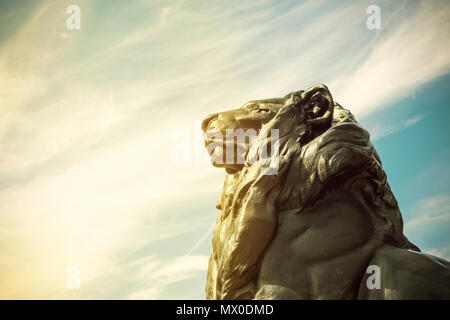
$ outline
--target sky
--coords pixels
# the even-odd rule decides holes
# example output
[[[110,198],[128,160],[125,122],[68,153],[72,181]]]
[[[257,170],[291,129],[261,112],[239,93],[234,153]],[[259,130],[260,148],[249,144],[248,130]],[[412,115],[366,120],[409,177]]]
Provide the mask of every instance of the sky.
[[[210,166],[199,132],[199,122],[208,114],[241,106],[249,100],[277,97],[321,83],[328,86],[335,100],[350,110],[371,135],[403,215],[406,236],[425,252],[450,259],[449,109],[450,93],[450,3],[446,1],[337,1],[139,0],[131,1],[107,0],[0,1],[0,299],[203,299],[208,259],[211,252],[212,229],[217,215],[215,205],[223,184],[224,171]],[[374,4],[380,7],[381,29],[369,29],[367,7]],[[80,7],[80,29],[68,29],[69,5]],[[71,286],[75,269],[80,287]]]

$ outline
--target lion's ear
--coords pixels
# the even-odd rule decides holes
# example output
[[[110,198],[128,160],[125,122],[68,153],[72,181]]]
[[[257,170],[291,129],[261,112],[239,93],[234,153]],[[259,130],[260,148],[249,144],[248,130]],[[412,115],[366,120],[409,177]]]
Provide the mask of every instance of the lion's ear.
[[[302,91],[302,95],[301,93],[302,99],[308,98],[306,97],[310,96],[309,97],[313,94],[317,92],[321,92],[332,95],[331,94],[327,86],[323,84],[318,84],[310,88],[305,91]]]
[[[332,96],[329,90],[326,86],[322,84],[318,84],[302,93],[301,98],[301,102],[306,111],[307,117],[310,123],[315,130],[322,132],[330,127],[333,115],[334,108],[334,104]]]
[[[326,110],[332,110],[334,106],[333,99],[331,93],[327,87],[323,84],[319,84],[311,88],[310,88],[302,93],[301,96],[302,103],[307,109],[317,107],[323,110],[320,115],[314,116],[317,117],[324,114]]]

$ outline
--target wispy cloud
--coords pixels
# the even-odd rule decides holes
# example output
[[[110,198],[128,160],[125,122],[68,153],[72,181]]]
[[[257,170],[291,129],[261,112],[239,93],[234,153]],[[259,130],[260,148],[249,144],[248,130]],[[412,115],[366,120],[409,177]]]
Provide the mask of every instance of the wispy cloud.
[[[447,260],[450,260],[450,245],[448,245],[444,247],[439,249],[433,249],[426,251],[426,253],[443,258]]]
[[[409,127],[414,125],[422,120],[426,116],[420,115],[404,120],[396,121],[386,124],[379,124],[371,128],[368,128],[372,140],[375,140],[405,129]]]
[[[416,217],[409,221],[405,225],[405,233],[412,242],[420,243],[425,246],[423,249],[428,252],[433,252],[432,254],[438,255],[444,258],[448,258],[448,245],[450,241],[448,230],[450,230],[450,193],[445,193],[443,194],[438,194],[420,201],[415,212]]]
[[[450,50],[450,44],[446,39],[450,24],[448,17],[450,13],[450,3],[437,1],[432,3],[428,2],[422,2],[416,7],[409,4],[403,8],[404,13],[402,17],[396,17],[397,21],[391,21],[389,28],[381,30],[376,44],[371,51],[367,52],[367,57],[355,70],[343,75],[330,85],[335,89],[335,94],[344,105],[350,106],[353,112],[361,116],[366,116],[372,112],[379,110],[412,93],[422,84],[450,71],[450,61],[448,57]]]
[[[154,261],[151,257],[138,262],[138,273],[135,279],[139,284],[135,290],[126,298],[133,299],[161,299],[161,293],[165,287],[173,283],[185,280],[191,278],[196,275],[207,270],[208,260],[208,256],[196,255],[187,255],[167,261]],[[176,299],[176,297],[171,298]]]

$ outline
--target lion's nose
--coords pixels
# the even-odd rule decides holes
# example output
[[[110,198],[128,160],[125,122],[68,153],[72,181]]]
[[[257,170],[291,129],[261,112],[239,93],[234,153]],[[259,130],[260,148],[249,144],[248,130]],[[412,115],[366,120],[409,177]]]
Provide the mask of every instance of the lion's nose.
[[[205,131],[208,127],[209,123],[213,120],[217,118],[217,114],[211,114],[202,121],[202,130]]]

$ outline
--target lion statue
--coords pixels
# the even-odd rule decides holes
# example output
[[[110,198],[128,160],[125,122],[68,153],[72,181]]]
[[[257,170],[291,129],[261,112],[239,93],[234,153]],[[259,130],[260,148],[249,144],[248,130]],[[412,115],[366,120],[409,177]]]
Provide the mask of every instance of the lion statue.
[[[422,252],[403,235],[403,221],[397,202],[390,188],[378,154],[370,141],[369,133],[359,125],[351,113],[334,101],[326,85],[320,84],[305,91],[292,92],[285,97],[251,101],[238,109],[210,115],[202,121],[206,147],[210,153],[212,165],[226,169],[224,186],[216,207],[220,210],[215,227],[207,276],[206,299],[450,299],[449,262]],[[245,139],[245,143],[236,144],[236,137],[218,138],[208,132],[223,133],[231,130],[257,131],[256,139]],[[255,149],[269,145],[272,156],[255,160]],[[269,174],[263,171],[276,162],[275,171]],[[267,135],[275,129],[278,135]],[[237,161],[240,154],[245,161]],[[235,151],[230,157],[228,150]]]

